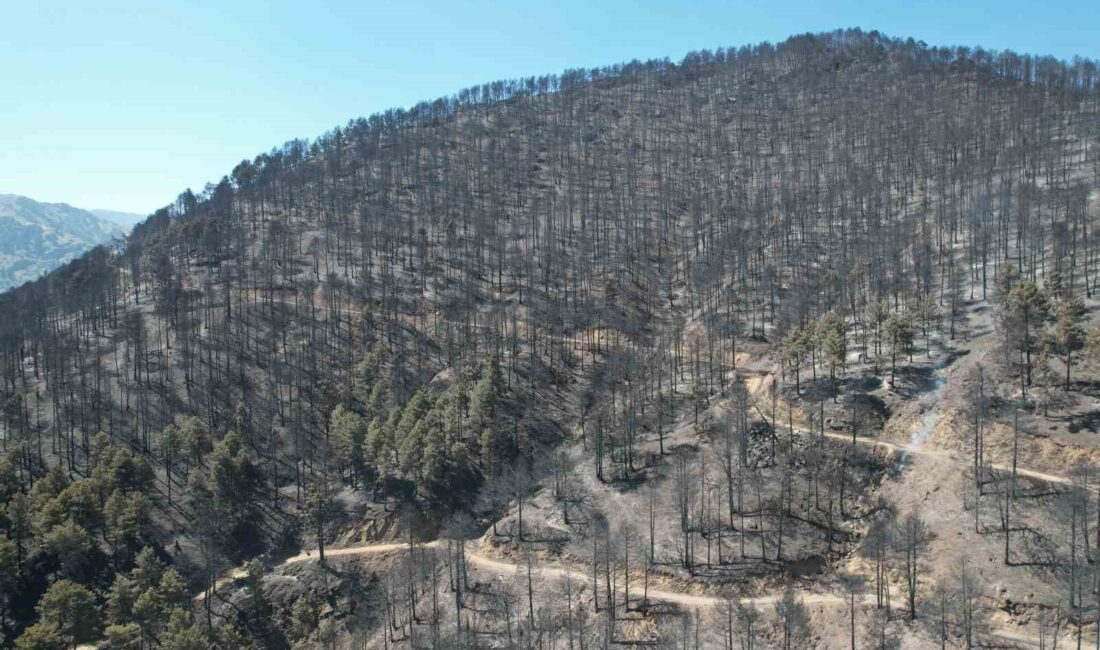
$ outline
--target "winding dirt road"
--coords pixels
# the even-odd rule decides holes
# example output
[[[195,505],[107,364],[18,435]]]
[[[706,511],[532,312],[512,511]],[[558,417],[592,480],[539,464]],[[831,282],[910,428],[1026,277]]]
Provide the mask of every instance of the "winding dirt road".
[[[647,594],[649,599],[692,607],[712,607],[730,602],[726,598],[667,591],[650,588]],[[406,543],[387,543],[356,546],[325,550],[326,560],[333,558],[388,553],[410,548]],[[490,558],[467,547],[466,557],[471,564],[485,571],[504,577],[514,575],[523,565]],[[592,580],[590,574],[557,565],[541,565],[534,569],[540,578],[565,579],[586,583]],[[800,595],[806,604],[822,604],[843,602],[842,597],[826,593],[804,593]],[[782,598],[781,593],[764,596],[736,599],[736,603],[771,604]],[[287,559],[280,565],[289,565],[316,560],[320,557],[313,549]],[[441,542],[437,540],[420,545],[423,548],[440,548]]]
[[[650,600],[676,604],[689,608],[704,608],[720,606],[730,602],[728,598],[669,591],[650,588],[646,594]],[[941,450],[932,450],[865,437],[855,437],[856,444],[886,449],[896,453],[938,457],[963,466],[969,463],[949,452]],[[383,543],[326,549],[326,559],[365,556],[396,552],[410,548],[407,543]],[[503,577],[515,575],[522,565],[488,557],[479,553],[473,548],[467,547],[466,556],[469,562],[480,569]],[[535,570],[541,578],[549,577],[558,580],[572,580],[586,585],[592,577],[587,573],[559,565],[540,565]],[[987,631],[985,637],[1016,647],[1039,647],[1038,640],[1010,630]],[[803,592],[798,595],[806,605],[847,605],[847,597],[831,593]],[[1070,484],[1071,480],[1063,476],[1017,467],[1016,475],[1056,484]],[[774,604],[782,598],[782,594],[771,594],[762,596],[738,598],[734,602],[742,604],[767,605]],[[277,566],[284,566],[319,560],[316,549],[311,549],[286,559]],[[215,582],[215,590],[244,577],[246,572],[241,568],[236,568]],[[842,433],[826,432],[824,437],[850,443],[853,437]],[[421,548],[440,548],[443,542],[438,540],[422,544]],[[1011,466],[995,464],[991,467],[998,471],[1012,471]],[[860,597],[862,603],[872,602],[873,598],[870,594]],[[204,595],[199,594],[194,600],[202,602]]]
[[[932,450],[865,437],[855,437],[856,443],[866,446],[873,446],[888,449],[900,453],[915,455],[932,456],[946,459],[956,464],[969,465],[968,461],[959,460],[956,456],[949,452],[941,450]],[[1024,468],[1016,467],[1016,475],[1046,482],[1065,485],[1073,483],[1069,478],[1061,476]],[[851,443],[852,435],[832,432],[826,432],[825,437]],[[997,471],[1012,472],[1012,465],[992,464],[991,468]]]
[[[671,603],[694,609],[722,606],[732,601],[728,598],[690,594],[649,588],[647,596],[650,600]],[[326,551],[326,559],[366,556],[396,552],[411,548],[407,543],[384,543],[330,549]],[[504,577],[515,575],[523,566],[487,557],[467,547],[466,556],[468,561],[482,570]],[[555,565],[543,565],[534,570],[540,578],[565,579],[587,584],[592,577],[587,573]],[[1013,644],[1017,647],[1039,647],[1038,639],[1007,630],[987,631],[984,636],[1002,643]],[[806,605],[847,605],[847,597],[831,593],[803,592],[798,595]],[[782,594],[770,594],[762,596],[733,599],[737,604],[773,605],[782,598]],[[315,550],[309,550],[284,560],[279,566],[285,566],[318,560],[319,556]],[[222,586],[242,577],[245,573],[239,569],[217,582]],[[423,543],[420,548],[440,548],[442,544],[440,540]],[[875,599],[869,594],[864,594],[858,599],[863,604],[871,603]],[[195,599],[201,600],[201,595]]]

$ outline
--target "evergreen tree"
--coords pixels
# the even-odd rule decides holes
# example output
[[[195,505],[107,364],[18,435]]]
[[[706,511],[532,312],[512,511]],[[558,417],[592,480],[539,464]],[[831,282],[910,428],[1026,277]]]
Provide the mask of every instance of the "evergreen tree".
[[[497,357],[493,355],[482,367],[479,379],[471,392],[470,401],[470,421],[478,435],[480,449],[479,453],[483,466],[493,473],[498,470],[502,461],[506,460],[508,455],[507,442],[507,435],[499,425],[498,418],[499,403],[503,393],[503,380]]]
[[[51,585],[39,601],[37,608],[41,623],[54,626],[65,643],[71,646],[92,641],[99,637],[101,626],[100,613],[94,593],[82,585],[66,580],[59,580]]]
[[[1085,332],[1079,323],[1079,319],[1084,310],[1080,300],[1073,296],[1058,300],[1055,304],[1054,328],[1051,339],[1053,349],[1060,357],[1065,367],[1064,388],[1067,392],[1070,388],[1071,372],[1074,362],[1074,355],[1085,346]]]
[[[367,433],[367,425],[359,415],[339,405],[333,411],[330,417],[330,429],[332,437],[336,464],[344,471],[350,471],[353,487],[366,479],[365,448]]]

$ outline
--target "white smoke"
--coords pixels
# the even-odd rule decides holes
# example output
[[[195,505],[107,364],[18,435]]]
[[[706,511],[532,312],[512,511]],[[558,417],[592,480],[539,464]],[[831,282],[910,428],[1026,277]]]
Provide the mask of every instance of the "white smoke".
[[[907,444],[903,450],[901,456],[899,469],[903,469],[907,463],[910,453],[921,449],[931,437],[940,418],[940,411],[938,404],[948,381],[938,374],[947,364],[950,359],[949,355],[943,353],[936,365],[933,390],[923,398],[925,411],[916,425],[910,432]]]

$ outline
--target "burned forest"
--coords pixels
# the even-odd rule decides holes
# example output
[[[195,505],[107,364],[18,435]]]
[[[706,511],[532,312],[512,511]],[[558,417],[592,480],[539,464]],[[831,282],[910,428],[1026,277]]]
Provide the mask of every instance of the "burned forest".
[[[1100,75],[1097,63],[925,43],[857,29],[655,60],[488,83],[414,106],[349,121],[312,141],[295,140],[238,164],[226,176],[152,214],[126,237],[0,296],[0,623],[5,643],[26,650],[95,644],[104,648],[714,648],[1065,647],[1100,644]]]

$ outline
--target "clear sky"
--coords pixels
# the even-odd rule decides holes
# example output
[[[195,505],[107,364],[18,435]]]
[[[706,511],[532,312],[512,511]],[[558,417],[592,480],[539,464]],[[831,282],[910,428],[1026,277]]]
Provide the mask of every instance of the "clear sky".
[[[351,118],[444,95],[475,83],[655,57],[679,58],[689,50],[781,40],[792,34],[855,26],[939,45],[962,44],[1071,58],[1074,54],[1100,59],[1100,0],[1031,2],[1022,0],[886,2],[741,1],[651,2],[644,0],[548,0],[533,3],[436,1],[260,2],[252,0],[216,0],[121,2],[110,0],[0,0],[0,191],[92,208],[149,212],[172,201],[187,186],[197,189],[229,172],[235,163],[296,137],[311,138]]]

